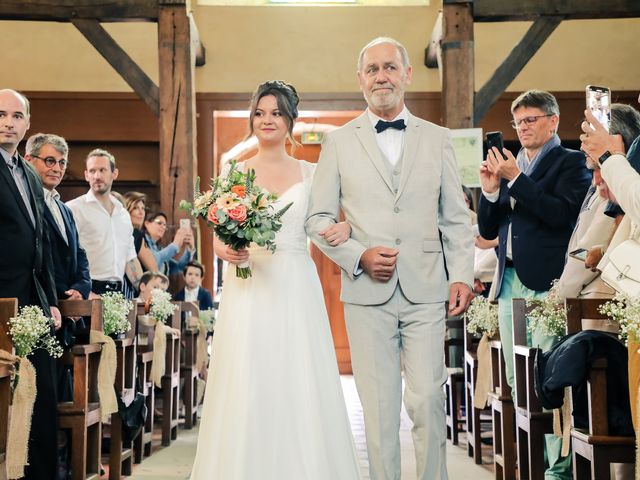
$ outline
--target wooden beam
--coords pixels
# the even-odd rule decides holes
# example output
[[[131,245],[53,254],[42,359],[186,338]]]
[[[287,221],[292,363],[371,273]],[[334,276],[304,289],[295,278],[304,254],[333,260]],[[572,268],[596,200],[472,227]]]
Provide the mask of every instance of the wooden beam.
[[[522,70],[533,56],[562,21],[562,17],[539,17],[532,25],[520,41],[498,68],[487,82],[478,92],[475,99],[474,121],[477,125],[506,89]]]
[[[450,128],[469,128],[473,126],[474,74],[474,34],[471,1],[466,3],[444,4],[443,11],[442,65],[443,115],[443,124]]]
[[[474,0],[473,5],[474,21],[485,22],[492,22],[510,20],[532,20],[540,16],[562,16],[566,19],[592,19],[640,17],[640,1],[635,0],[518,0]],[[444,0],[446,4],[451,0]]]
[[[141,21],[158,21],[158,0],[78,0],[70,1],[34,0],[1,0],[0,5],[0,20],[20,20],[68,22],[74,19],[93,19],[105,22],[116,22],[136,20]]]
[[[179,204],[182,199],[192,201],[197,161],[196,146],[196,130],[194,70],[194,55],[189,17],[185,5],[161,4],[159,14],[158,31],[160,82],[160,169],[161,175],[160,188],[161,208],[168,216],[169,223],[176,225],[178,218],[186,218],[188,214],[179,210]]]
[[[149,107],[157,117],[159,114],[159,91],[157,86],[135,62],[117,43],[97,20],[87,19],[73,19],[71,22],[120,75],[127,83]]]

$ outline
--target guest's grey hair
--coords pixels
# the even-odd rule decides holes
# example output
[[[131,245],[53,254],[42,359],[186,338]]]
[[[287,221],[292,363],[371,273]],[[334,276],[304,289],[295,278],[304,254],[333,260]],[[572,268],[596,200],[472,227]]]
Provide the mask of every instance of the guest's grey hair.
[[[361,71],[363,66],[363,58],[367,50],[374,46],[381,44],[390,44],[396,47],[399,51],[402,63],[404,68],[407,69],[410,65],[409,56],[405,47],[398,41],[392,38],[388,37],[377,37],[364,46],[360,52],[358,59],[358,71]]]
[[[25,107],[25,112],[28,117],[30,114],[30,103],[26,96],[25,96],[21,93],[15,90],[11,89],[0,89],[0,92],[8,92],[12,93],[21,99]]]
[[[25,152],[28,155],[38,156],[43,146],[47,145],[51,145],[61,154],[66,158],[68,155],[69,150],[68,145],[65,139],[57,135],[53,134],[38,133],[29,137],[26,143]]]
[[[85,162],[85,166],[87,160],[92,157],[104,157],[108,159],[110,164],[111,169],[112,173],[116,168],[116,164],[115,157],[111,153],[104,149],[96,148],[90,152],[87,156]]]
[[[559,106],[555,97],[551,93],[540,90],[529,90],[518,96],[511,104],[511,113],[513,114],[516,109],[523,107],[538,108],[548,115],[560,115]]]
[[[609,133],[613,135],[617,134],[621,135],[624,143],[625,150],[627,153],[634,140],[640,135],[640,113],[630,105],[615,103],[611,105],[611,119]]]

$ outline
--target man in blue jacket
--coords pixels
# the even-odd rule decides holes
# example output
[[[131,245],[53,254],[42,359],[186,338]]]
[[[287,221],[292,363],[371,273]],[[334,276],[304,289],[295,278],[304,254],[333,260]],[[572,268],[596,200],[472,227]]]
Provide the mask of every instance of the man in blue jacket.
[[[199,309],[202,311],[212,309],[214,308],[212,297],[210,292],[201,286],[202,280],[204,276],[204,269],[203,265],[195,261],[191,261],[185,266],[184,272],[185,287],[174,295],[174,300],[179,301],[199,301]]]
[[[512,120],[522,147],[515,158],[506,148],[501,151],[494,147],[490,150],[480,169],[482,192],[478,214],[479,231],[482,237],[490,240],[498,237],[498,268],[495,294],[499,304],[499,323],[508,383],[514,387],[511,298],[541,298],[547,294],[553,280],[559,278],[564,267],[566,251],[581,205],[591,181],[591,175],[586,166],[584,153],[563,148],[557,133],[559,122],[559,107],[554,95],[544,91],[530,90],[517,97],[511,105]],[[570,458],[559,459],[559,445],[550,437],[547,441],[547,450],[550,466],[545,475],[546,479],[571,478]],[[546,351],[556,342],[556,338],[533,332],[530,344]]]

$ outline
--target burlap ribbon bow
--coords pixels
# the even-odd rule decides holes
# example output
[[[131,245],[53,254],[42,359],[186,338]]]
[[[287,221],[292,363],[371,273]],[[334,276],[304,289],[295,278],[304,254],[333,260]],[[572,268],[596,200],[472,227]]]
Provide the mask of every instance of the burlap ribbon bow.
[[[162,322],[156,321],[153,345],[153,353],[151,370],[150,374],[150,378],[157,387],[161,387],[161,381],[165,372],[166,340],[166,335],[174,333],[181,334],[178,330],[172,328],[166,325]]]
[[[477,375],[474,396],[474,407],[480,409],[484,409],[487,403],[488,394],[492,389],[490,344],[490,340],[487,334],[484,333],[477,347],[477,358],[478,362]]]
[[[4,350],[0,350],[0,364],[11,365],[18,365],[19,373],[18,381],[14,393],[7,440],[6,467],[8,479],[18,479],[24,477],[24,468],[28,463],[28,448],[33,408],[36,396],[36,372],[31,362],[25,357],[18,357]]]
[[[90,343],[103,343],[98,371],[98,392],[100,403],[102,422],[106,422],[111,414],[118,411],[117,399],[114,388],[117,367],[116,348],[114,340],[100,331],[95,330],[91,330],[90,335]]]

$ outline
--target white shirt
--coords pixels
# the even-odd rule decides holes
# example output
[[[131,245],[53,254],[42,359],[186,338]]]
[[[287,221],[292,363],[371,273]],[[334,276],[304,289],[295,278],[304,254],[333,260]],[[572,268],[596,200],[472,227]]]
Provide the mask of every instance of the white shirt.
[[[189,288],[185,286],[185,297],[184,301],[187,302],[193,302],[198,301],[198,296],[200,286],[193,289],[189,289]]]
[[[91,278],[95,280],[108,281],[122,281],[124,277],[126,264],[137,256],[135,249],[133,235],[133,228],[129,214],[119,201],[110,195],[110,200],[114,206],[111,216],[95,197],[91,190],[87,194],[67,202],[67,206],[71,209],[78,229],[80,243],[85,249],[88,259]]]
[[[68,241],[66,233],[66,229],[63,218],[56,200],[60,198],[59,193],[54,189],[50,190],[43,188],[45,202],[52,214],[60,231],[65,242],[68,244]]]
[[[380,133],[375,132],[375,126],[380,120],[387,121],[377,116],[368,109],[367,108],[367,113],[373,127],[376,141],[382,153],[392,166],[396,165],[402,154],[405,135],[405,130],[400,130],[389,128]],[[407,124],[409,114],[406,105],[398,116],[397,116],[390,121],[394,121],[402,119]]]

